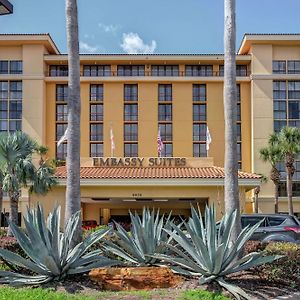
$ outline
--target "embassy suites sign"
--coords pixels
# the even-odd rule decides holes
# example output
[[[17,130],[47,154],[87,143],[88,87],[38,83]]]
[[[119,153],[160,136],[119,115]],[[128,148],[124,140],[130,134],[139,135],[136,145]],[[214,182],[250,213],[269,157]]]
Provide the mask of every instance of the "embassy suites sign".
[[[167,157],[162,158],[156,157],[151,157],[147,158],[141,157],[128,157],[120,158],[110,157],[104,158],[100,157],[98,158],[93,158],[93,165],[101,167],[181,167],[186,166],[186,158],[176,157],[169,158]]]

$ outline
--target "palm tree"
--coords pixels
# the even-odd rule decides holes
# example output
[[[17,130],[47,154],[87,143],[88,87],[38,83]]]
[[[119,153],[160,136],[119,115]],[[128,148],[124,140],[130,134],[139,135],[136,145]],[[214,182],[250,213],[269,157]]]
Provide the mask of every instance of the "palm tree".
[[[81,209],[80,190],[80,115],[81,111],[80,96],[80,68],[79,49],[78,26],[78,21],[77,0],[66,0],[66,19],[67,41],[68,50],[69,80],[68,103],[68,136],[67,159],[67,173],[66,198],[65,221],[66,222],[70,219],[72,215]],[[74,245],[81,241],[82,233],[81,222],[79,222],[74,237],[73,243]]]
[[[12,222],[16,224],[18,223],[18,205],[20,194],[21,187],[26,187],[28,180],[34,180],[34,166],[32,163],[32,154],[36,146],[35,142],[30,139],[25,133],[17,132],[13,134],[7,133],[0,133],[0,159],[3,176],[3,190],[9,193],[8,194],[10,199],[10,210],[9,217]],[[8,235],[12,235],[10,228],[8,229]]]
[[[279,147],[278,143],[276,141],[276,133],[271,135],[267,146],[261,149],[260,150],[260,155],[261,159],[265,162],[269,162],[271,165],[270,178],[274,184],[274,209],[275,213],[279,213],[279,203],[278,201],[279,195],[280,173],[277,167],[277,165],[282,159],[282,154]]]
[[[254,191],[254,199],[255,213],[258,213],[258,207],[259,209],[258,201],[258,197],[261,190],[261,184],[267,182],[267,177],[261,174],[260,177],[261,175],[260,181],[260,185],[255,188]]]
[[[292,192],[293,176],[295,172],[295,167],[294,165],[295,159],[300,153],[300,128],[292,127],[283,127],[279,133],[274,135],[273,138],[274,142],[277,142],[279,146],[283,160],[284,160],[286,169],[286,185],[288,201],[288,209],[290,215],[294,215],[293,206],[292,196]]]
[[[237,131],[236,127],[237,111],[236,71],[236,31],[235,8],[236,10],[235,0],[224,0],[224,107],[225,129],[225,157],[224,161],[225,169],[225,191],[224,195],[225,199],[225,210],[229,213],[236,210],[238,215],[236,219],[237,220],[233,229],[232,240],[236,240],[241,230],[240,207],[239,197],[238,176],[237,147]]]
[[[32,156],[35,152],[37,148],[37,144],[26,134],[22,132],[16,132],[14,133],[0,133],[0,161],[1,171],[3,174],[3,190],[9,193],[8,194],[10,199],[10,210],[9,217],[12,222],[16,224],[18,223],[18,205],[21,194],[20,192],[23,187],[27,187],[30,185],[29,191],[40,194],[44,194],[51,189],[52,186],[56,184],[56,180],[54,174],[54,168],[53,168],[45,162],[44,164],[40,165],[38,169],[33,164]],[[9,226],[8,235],[11,237],[12,233]]]

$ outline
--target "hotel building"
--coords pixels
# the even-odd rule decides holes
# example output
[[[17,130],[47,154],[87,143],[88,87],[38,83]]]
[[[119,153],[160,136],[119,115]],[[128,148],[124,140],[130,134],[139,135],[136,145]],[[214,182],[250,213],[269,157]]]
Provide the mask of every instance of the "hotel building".
[[[81,158],[81,192],[83,219],[106,223],[112,218],[121,219],[128,214],[128,209],[139,210],[144,206],[160,207],[161,211],[173,211],[174,215],[188,216],[190,203],[198,204],[202,207],[214,203],[220,216],[224,211],[223,191],[224,187],[224,131],[223,92],[224,54],[163,54],[141,55],[115,54],[81,54],[80,58],[81,70]],[[286,34],[245,34],[236,57],[237,81],[237,120],[240,199],[243,212],[253,212],[253,189],[261,183],[258,174],[269,175],[270,166],[260,160],[259,150],[266,145],[270,134],[287,125],[300,127],[300,35]],[[68,60],[67,54],[61,54],[49,34],[1,34],[0,39],[0,131],[22,130],[40,143],[49,146],[49,156],[62,161],[66,160],[67,142],[57,147],[57,143],[67,128]],[[20,203],[20,213],[27,207],[41,201],[48,211],[57,203],[64,205],[66,174],[66,166],[59,166],[56,170],[60,183],[46,196],[31,195],[24,191]],[[259,211],[272,213],[274,209],[274,185],[269,181],[262,185],[259,201]],[[296,161],[294,180],[294,208],[296,213],[300,213],[300,161]],[[279,210],[287,213],[287,201],[283,176],[280,188]],[[162,157],[158,158],[157,147],[158,128],[164,145]],[[212,138],[209,151],[205,151],[207,126]],[[112,153],[110,135],[113,130],[115,148]],[[8,202],[5,198],[4,208],[8,209]]]

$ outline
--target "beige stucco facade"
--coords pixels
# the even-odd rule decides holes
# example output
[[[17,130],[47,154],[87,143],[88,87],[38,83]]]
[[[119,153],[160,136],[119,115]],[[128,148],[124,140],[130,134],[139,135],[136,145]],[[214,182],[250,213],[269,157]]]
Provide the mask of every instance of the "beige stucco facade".
[[[194,157],[193,144],[197,143],[193,137],[193,124],[203,123],[208,126],[212,139],[208,155],[213,159],[213,165],[222,167],[224,163],[224,125],[223,102],[223,78],[220,70],[224,62],[224,55],[80,55],[81,71],[81,158],[91,157],[90,146],[93,142],[90,136],[90,125],[98,122],[91,121],[90,112],[90,94],[91,84],[103,85],[103,120],[97,123],[103,124],[103,157],[111,156],[110,128],[113,128],[115,146],[114,157],[124,157],[124,124],[129,122],[124,121],[124,84],[134,84],[138,85],[138,120],[133,123],[138,123],[138,157],[157,157],[157,136],[159,123],[158,114],[158,91],[160,83],[172,85],[172,133],[173,156],[190,158]],[[259,156],[259,149],[266,145],[269,135],[274,131],[273,104],[273,80],[300,80],[300,74],[272,74],[272,64],[273,60],[300,60],[300,35],[245,35],[236,59],[239,66],[243,66],[244,73],[238,74],[237,81],[240,89],[241,115],[241,158],[240,163],[242,171],[269,176],[270,166],[262,161]],[[50,76],[50,66],[67,66],[67,56],[60,53],[49,35],[0,35],[0,61],[23,61],[23,74],[0,74],[0,81],[22,81],[22,129],[40,143],[49,146],[49,156],[54,158],[57,154],[56,124],[65,123],[58,121],[56,114],[58,102],[56,101],[57,85],[67,84],[68,76]],[[133,197],[134,193],[146,198],[168,198],[169,202],[155,202],[154,206],[171,209],[177,213],[186,214],[190,204],[179,202],[178,198],[189,198],[200,199],[198,203],[215,203],[221,214],[224,204],[222,183],[211,186],[166,185],[158,187],[151,185],[135,187],[128,182],[127,186],[105,186],[104,182],[96,186],[83,185],[81,191],[83,214],[84,219],[108,220],[111,214],[122,214],[129,208],[140,208],[142,204],[121,201]],[[33,205],[40,200],[49,210],[57,200],[63,207],[65,187],[60,185],[45,197],[29,195],[24,191],[19,207],[22,212],[27,204]],[[200,122],[193,121],[193,105],[198,103],[193,100],[193,86],[195,85],[205,85],[206,93],[206,119]],[[274,187],[271,181],[262,185],[259,201],[259,211],[264,212],[273,212],[273,201]],[[144,76],[118,76],[119,65],[133,66],[138,65],[144,66]],[[110,65],[110,76],[84,76],[84,66],[101,66]],[[152,76],[151,69],[153,65],[168,66],[178,66],[178,75]],[[241,186],[242,211],[252,212],[253,196],[248,187]],[[195,76],[186,73],[187,66],[204,66],[212,66],[212,73]],[[287,200],[283,196],[280,200],[280,211],[287,212]],[[94,203],[91,198],[112,198],[111,202]],[[295,212],[300,213],[300,198],[294,197]],[[4,206],[8,210],[7,199]]]

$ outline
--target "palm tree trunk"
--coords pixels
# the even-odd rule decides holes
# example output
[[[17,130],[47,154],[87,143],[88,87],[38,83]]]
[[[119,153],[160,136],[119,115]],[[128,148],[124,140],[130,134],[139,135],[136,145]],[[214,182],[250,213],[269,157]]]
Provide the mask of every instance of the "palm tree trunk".
[[[233,229],[231,238],[234,242],[241,230],[240,207],[239,197],[238,178],[237,146],[237,132],[236,128],[237,110],[236,72],[236,39],[235,0],[224,0],[224,107],[225,129],[225,184],[225,208],[226,212],[231,212],[235,210],[237,211],[237,221]]]
[[[80,115],[81,111],[80,94],[80,68],[79,49],[78,26],[78,21],[77,0],[66,0],[66,19],[67,41],[68,50],[69,76],[68,103],[68,136],[67,159],[67,176],[66,199],[65,222],[76,212],[80,210],[81,206],[80,199]],[[76,230],[73,242],[74,245],[81,241],[82,235],[81,221]]]
[[[288,207],[289,215],[294,215],[293,207],[292,192],[292,175],[289,169],[290,168],[286,168],[287,175],[287,179],[286,183],[287,191],[288,203]]]
[[[274,206],[275,214],[278,214],[279,212],[279,193],[278,189],[279,187],[278,183],[274,183],[275,185],[274,195],[275,197],[274,202]]]
[[[10,207],[9,218],[10,222],[14,223],[14,224],[18,225],[18,207],[19,197],[19,193],[14,192],[10,192],[9,194],[10,200]],[[8,229],[7,236],[13,236],[13,234],[10,226],[8,226]]]

